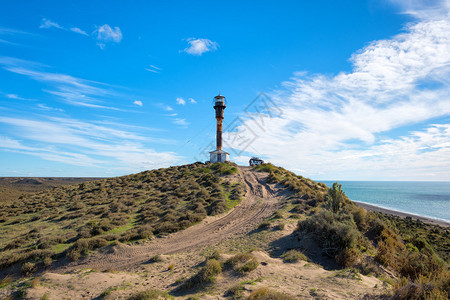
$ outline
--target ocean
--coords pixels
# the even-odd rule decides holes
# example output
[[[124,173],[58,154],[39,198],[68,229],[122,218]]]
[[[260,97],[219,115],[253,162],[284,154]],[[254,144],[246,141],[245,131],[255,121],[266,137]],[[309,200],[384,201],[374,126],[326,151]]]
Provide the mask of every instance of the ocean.
[[[450,182],[438,182],[384,181],[337,181],[342,184],[342,188],[350,200],[362,202],[384,208],[450,222]],[[319,181],[324,183],[330,188],[335,181]]]

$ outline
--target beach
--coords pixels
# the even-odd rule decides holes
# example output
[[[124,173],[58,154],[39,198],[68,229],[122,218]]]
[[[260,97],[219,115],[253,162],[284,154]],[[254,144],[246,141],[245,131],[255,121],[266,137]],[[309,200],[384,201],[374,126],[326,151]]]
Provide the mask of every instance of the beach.
[[[357,201],[352,201],[354,202],[367,210],[387,214],[398,216],[404,218],[409,217],[415,220],[417,219],[425,223],[442,226],[443,227],[450,227],[450,222],[445,221],[421,216],[398,211],[384,208]]]

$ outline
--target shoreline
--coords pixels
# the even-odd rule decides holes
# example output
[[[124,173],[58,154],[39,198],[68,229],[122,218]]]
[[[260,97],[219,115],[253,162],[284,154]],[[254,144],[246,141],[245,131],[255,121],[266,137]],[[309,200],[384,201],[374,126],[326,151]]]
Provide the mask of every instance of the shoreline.
[[[445,221],[417,215],[384,208],[380,207],[374,205],[356,201],[351,201],[353,202],[367,210],[376,212],[380,212],[386,214],[398,216],[402,218],[410,217],[414,220],[417,219],[425,223],[433,225],[438,225],[444,227],[450,227],[450,222]]]

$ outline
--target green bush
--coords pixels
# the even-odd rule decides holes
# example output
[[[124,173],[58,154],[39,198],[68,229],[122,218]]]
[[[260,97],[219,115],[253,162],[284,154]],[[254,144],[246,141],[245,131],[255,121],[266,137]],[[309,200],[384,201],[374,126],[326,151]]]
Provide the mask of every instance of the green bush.
[[[235,300],[243,299],[244,286],[240,283],[233,286],[226,291],[225,296],[230,299]]]
[[[226,266],[241,274],[244,274],[252,271],[256,269],[259,265],[259,263],[255,257],[250,253],[239,253],[228,259],[225,263]]]
[[[332,188],[328,189],[328,193],[326,197],[326,199],[331,210],[335,213],[337,213],[345,203],[348,199],[342,189],[342,185],[337,182],[335,182],[332,187]]]
[[[78,260],[81,256],[86,255],[87,255],[89,251],[106,246],[109,244],[107,240],[100,238],[96,237],[98,238],[84,239],[80,239],[75,242],[71,247],[66,250],[66,255],[69,259],[74,260]]]
[[[165,299],[173,299],[173,297],[168,294],[169,293],[153,289],[149,289],[151,290],[147,290],[139,292],[133,295],[128,298],[130,300],[146,300]]]
[[[300,261],[298,260],[308,261],[308,259],[302,252],[292,249],[294,250],[290,250],[284,253],[281,257],[285,263],[294,263]]]
[[[303,221],[299,221],[297,229],[299,231],[304,231],[313,235],[314,238],[322,248],[324,254],[334,257],[347,248],[354,248],[359,240],[363,239],[361,234],[358,230],[351,216],[344,214],[337,215],[331,211],[323,210],[317,214]]]
[[[222,273],[222,268],[220,262],[214,259],[208,259],[206,262],[204,267],[200,269],[198,273],[186,281],[180,287],[180,289],[198,289],[214,283],[219,275]]]
[[[274,291],[265,287],[260,287],[251,293],[247,299],[248,300],[292,300],[296,299],[296,297],[289,295],[285,293]]]
[[[272,224],[268,221],[264,221],[262,222],[258,225],[258,229],[261,230],[268,229],[271,225]]]
[[[26,275],[27,276],[33,273],[37,270],[36,264],[32,262],[25,262],[22,266],[21,270],[22,274]]]

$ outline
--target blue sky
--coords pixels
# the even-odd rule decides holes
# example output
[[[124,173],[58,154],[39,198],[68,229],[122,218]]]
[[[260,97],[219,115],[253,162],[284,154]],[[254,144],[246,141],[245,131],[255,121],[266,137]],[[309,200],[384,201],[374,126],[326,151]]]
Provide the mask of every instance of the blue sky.
[[[245,165],[251,156],[258,156],[313,179],[332,180],[450,180],[450,33],[449,1],[416,1],[412,0],[382,1],[229,1],[225,3],[206,1],[19,1],[3,1],[0,15],[0,176],[117,176],[160,167],[207,160],[206,152],[214,148],[215,122],[211,99],[220,92],[227,97],[224,142],[232,161]]]

